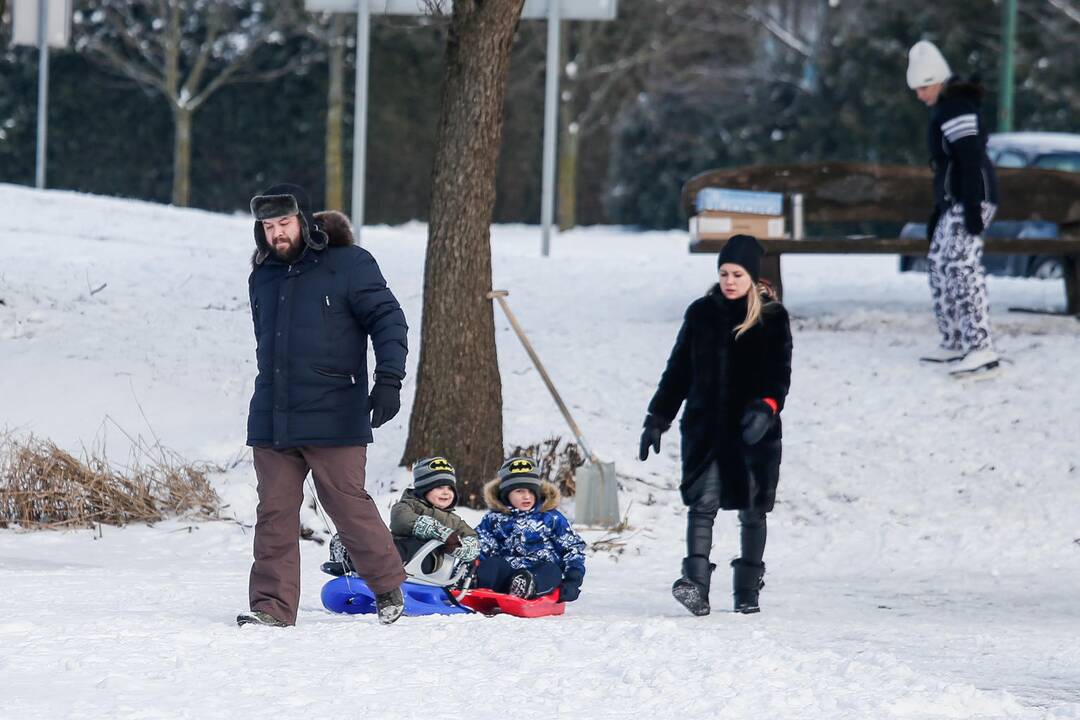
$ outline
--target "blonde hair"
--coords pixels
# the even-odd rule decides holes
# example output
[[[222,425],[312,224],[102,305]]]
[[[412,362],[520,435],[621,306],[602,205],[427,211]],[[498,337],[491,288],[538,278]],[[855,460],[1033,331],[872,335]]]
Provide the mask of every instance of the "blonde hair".
[[[761,281],[752,285],[747,296],[747,313],[743,322],[735,327],[734,331],[736,340],[760,321],[764,304],[762,296],[768,301],[778,301],[777,293],[767,281]]]

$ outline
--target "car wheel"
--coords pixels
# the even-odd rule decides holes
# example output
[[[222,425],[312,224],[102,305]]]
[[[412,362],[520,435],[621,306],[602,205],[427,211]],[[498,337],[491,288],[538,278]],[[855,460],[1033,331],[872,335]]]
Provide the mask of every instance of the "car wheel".
[[[1058,258],[1040,258],[1035,261],[1031,267],[1030,276],[1039,279],[1048,279],[1059,280],[1064,277],[1064,269],[1062,261]]]

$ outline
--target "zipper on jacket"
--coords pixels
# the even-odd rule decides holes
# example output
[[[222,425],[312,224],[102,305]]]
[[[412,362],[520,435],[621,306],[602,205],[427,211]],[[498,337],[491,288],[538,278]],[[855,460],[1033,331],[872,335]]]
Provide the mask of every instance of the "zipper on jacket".
[[[343,379],[348,379],[352,385],[356,385],[356,378],[354,374],[350,373],[334,371],[322,368],[316,367],[314,369],[316,373],[325,376]]]

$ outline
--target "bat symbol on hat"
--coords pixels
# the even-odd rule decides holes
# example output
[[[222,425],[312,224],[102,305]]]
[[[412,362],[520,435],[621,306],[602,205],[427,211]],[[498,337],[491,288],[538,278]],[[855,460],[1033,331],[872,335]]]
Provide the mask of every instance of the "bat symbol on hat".
[[[528,472],[534,470],[534,465],[532,461],[526,460],[519,460],[511,463],[509,470],[512,472]]]
[[[430,462],[429,466],[432,470],[443,471],[453,471],[454,469],[452,465],[446,460],[442,458],[437,458]]]

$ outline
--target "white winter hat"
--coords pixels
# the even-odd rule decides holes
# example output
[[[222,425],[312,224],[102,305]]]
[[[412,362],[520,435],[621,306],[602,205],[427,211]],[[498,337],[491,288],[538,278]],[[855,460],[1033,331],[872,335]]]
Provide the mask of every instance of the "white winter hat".
[[[951,77],[952,73],[948,64],[938,48],[932,42],[925,40],[920,40],[909,50],[909,59],[907,71],[907,83],[911,89],[945,82]]]

